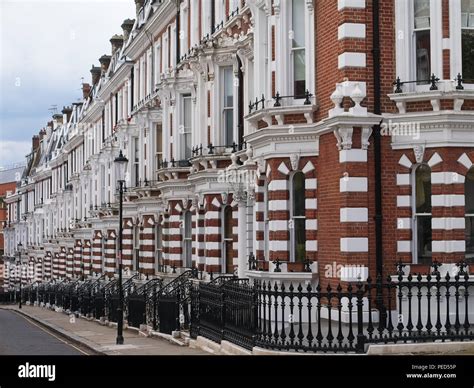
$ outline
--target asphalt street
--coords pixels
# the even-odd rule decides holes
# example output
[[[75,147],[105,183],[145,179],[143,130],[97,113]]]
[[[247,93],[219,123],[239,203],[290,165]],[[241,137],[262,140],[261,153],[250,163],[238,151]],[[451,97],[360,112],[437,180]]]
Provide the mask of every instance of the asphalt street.
[[[52,333],[40,326],[35,322],[12,311],[0,309],[0,355],[83,355],[88,353],[83,350]]]

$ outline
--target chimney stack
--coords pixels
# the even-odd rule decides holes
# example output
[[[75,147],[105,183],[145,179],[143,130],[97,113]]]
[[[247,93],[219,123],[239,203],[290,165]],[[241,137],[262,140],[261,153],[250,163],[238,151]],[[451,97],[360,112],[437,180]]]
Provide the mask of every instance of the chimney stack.
[[[91,89],[91,86],[87,83],[83,83],[82,86],[83,95],[83,99],[87,99],[89,97]]]
[[[123,45],[124,41],[124,39],[122,35],[120,35],[114,34],[110,40],[110,41],[112,48],[112,54],[113,56],[116,52],[116,51],[121,49]]]
[[[55,114],[51,117],[53,117],[53,130],[57,130],[55,129],[59,127],[59,126],[63,124],[63,115],[61,114]]]
[[[106,74],[107,71],[110,64],[111,58],[112,57],[108,55],[104,55],[98,59],[101,65],[102,76]]]
[[[146,0],[135,0],[136,6],[136,11],[137,17],[141,8],[142,8],[145,1]]]
[[[64,106],[62,111],[63,115],[63,122],[64,120],[67,124],[69,122],[72,114],[72,107],[68,106]]]
[[[38,135],[34,135],[32,138],[32,151],[34,151],[39,147],[40,141],[40,137]]]
[[[128,40],[131,32],[132,31],[135,20],[129,19],[125,19],[122,24],[121,27],[123,31],[123,38],[125,44]]]
[[[93,86],[97,85],[100,79],[101,75],[101,67],[96,66],[92,65],[92,67],[90,70],[92,77],[92,84]]]

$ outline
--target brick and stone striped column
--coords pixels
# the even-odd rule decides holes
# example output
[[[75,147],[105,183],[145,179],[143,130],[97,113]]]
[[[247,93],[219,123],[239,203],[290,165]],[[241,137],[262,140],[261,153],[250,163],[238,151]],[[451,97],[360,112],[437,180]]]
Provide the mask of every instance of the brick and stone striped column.
[[[102,254],[103,256],[102,247],[102,232],[97,230],[94,233],[92,244],[92,272],[96,274],[100,274],[102,271]]]
[[[52,274],[54,279],[59,279],[59,253],[57,252],[53,252],[52,255]]]
[[[265,260],[265,216],[265,204],[264,199],[265,193],[265,175],[261,175],[256,184],[255,189],[255,200],[254,209],[255,213],[254,222],[254,246],[255,258],[260,261]]]
[[[105,272],[109,277],[114,275],[116,271],[117,249],[116,250],[117,235],[115,230],[107,230],[107,238],[105,244],[104,264]]]
[[[59,258],[59,277],[62,278],[66,277],[66,258],[67,254],[66,249],[65,247],[60,247]]]
[[[140,234],[140,250],[139,269],[140,273],[147,275],[154,275],[155,250],[155,235],[154,230],[155,224],[155,220],[153,215],[143,215],[143,227]]]
[[[130,218],[123,218],[123,229],[122,252],[122,264],[124,269],[127,268],[131,271],[133,268],[133,220]]]
[[[195,230],[196,236],[195,246],[196,252],[195,257],[196,255],[196,263],[197,267],[200,271],[204,271],[205,269],[206,258],[205,253],[205,211],[204,207],[197,203],[196,202],[195,212],[196,226]]]
[[[83,241],[83,250],[82,255],[83,253],[84,273],[84,277],[87,278],[92,274],[91,250],[92,246],[91,245],[91,240],[87,239]]]
[[[83,262],[82,249],[83,251],[82,242],[79,238],[75,241],[74,252],[74,261],[73,263],[74,277],[81,277],[84,263]]]
[[[35,276],[33,280],[33,281],[37,282],[36,281],[42,282],[44,279],[44,272],[43,268],[44,258],[42,257],[37,257],[35,264]]]
[[[181,201],[170,201],[170,207],[168,235],[168,243],[169,253],[168,257],[170,266],[183,267],[183,258],[182,260],[183,249],[182,245],[183,239],[184,223],[181,216],[182,208]]]
[[[222,252],[222,237],[221,208],[220,195],[209,194],[205,196],[205,206],[206,210],[205,215],[205,238],[206,260],[206,271],[216,273],[222,272],[221,264]]]
[[[169,242],[170,237],[169,232],[170,234],[169,227],[169,211],[168,209],[163,213],[162,234],[162,251],[163,263],[166,267],[170,265],[170,261]]]
[[[74,249],[72,248],[66,248],[66,276],[69,280],[70,279],[73,277],[74,267]]]
[[[50,280],[52,277],[52,256],[51,251],[46,251],[46,253],[44,257],[44,277],[45,281],[48,280]]]

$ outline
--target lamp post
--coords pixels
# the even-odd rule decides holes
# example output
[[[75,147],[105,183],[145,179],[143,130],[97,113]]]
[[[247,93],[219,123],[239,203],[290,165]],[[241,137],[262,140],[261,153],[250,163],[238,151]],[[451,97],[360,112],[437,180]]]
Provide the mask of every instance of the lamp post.
[[[119,345],[123,344],[124,340],[123,335],[123,300],[122,277],[122,252],[123,230],[123,194],[125,182],[125,178],[128,160],[123,154],[121,150],[118,156],[114,161],[115,167],[116,179],[118,183],[119,195],[119,234],[118,239],[119,247],[118,245],[119,279],[119,304],[117,310],[118,315],[116,344]]]
[[[17,245],[17,250],[19,259],[20,271],[20,286],[19,295],[20,293],[19,300],[19,309],[22,309],[22,277],[23,267],[22,263],[21,256],[22,243],[20,241]]]

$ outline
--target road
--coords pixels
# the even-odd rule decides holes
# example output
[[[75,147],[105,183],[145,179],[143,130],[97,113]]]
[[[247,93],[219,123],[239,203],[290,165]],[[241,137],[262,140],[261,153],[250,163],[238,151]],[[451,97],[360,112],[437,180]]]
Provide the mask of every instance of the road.
[[[12,311],[0,309],[0,355],[81,355],[88,354],[87,351],[67,342],[67,341],[48,331],[35,322]]]

